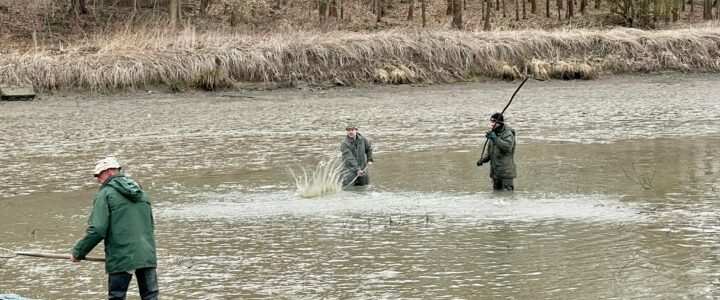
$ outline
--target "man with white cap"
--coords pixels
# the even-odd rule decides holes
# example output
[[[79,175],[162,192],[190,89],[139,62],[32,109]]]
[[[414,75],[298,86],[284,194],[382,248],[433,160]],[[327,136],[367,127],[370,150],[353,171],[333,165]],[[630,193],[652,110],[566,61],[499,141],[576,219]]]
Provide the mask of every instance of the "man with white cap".
[[[146,300],[157,299],[159,292],[156,270],[157,263],[154,233],[154,221],[150,203],[148,197],[139,184],[121,172],[122,166],[116,157],[106,157],[95,164],[93,175],[101,186],[96,194],[85,235],[80,239],[72,250],[72,262],[80,262],[100,241],[104,241],[105,251],[105,268],[108,275],[108,293],[109,299],[125,299],[133,273],[136,277],[141,299]]]

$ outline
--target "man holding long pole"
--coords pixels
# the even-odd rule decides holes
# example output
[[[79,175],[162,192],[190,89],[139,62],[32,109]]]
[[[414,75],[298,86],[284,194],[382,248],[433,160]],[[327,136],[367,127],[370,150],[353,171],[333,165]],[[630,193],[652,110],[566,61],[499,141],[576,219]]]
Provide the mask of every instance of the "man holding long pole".
[[[489,141],[486,145],[484,154],[477,162],[477,166],[481,166],[486,163],[490,163],[490,176],[493,182],[493,190],[503,190],[514,191],[514,178],[516,178],[516,166],[514,160],[514,155],[516,143],[515,140],[515,131],[504,122],[504,116],[500,113],[495,113],[490,117],[491,130],[486,133],[486,137]]]
[[[157,263],[154,233],[154,221],[150,203],[148,197],[139,184],[121,172],[121,163],[114,157],[108,157],[97,162],[94,171],[94,177],[101,186],[95,197],[85,236],[80,239],[72,250],[71,260],[76,263],[83,259],[100,241],[104,241],[105,251],[105,268],[108,275],[108,293],[109,299],[125,299],[133,273],[137,279],[141,300],[153,300],[157,299],[159,292],[156,270]]]

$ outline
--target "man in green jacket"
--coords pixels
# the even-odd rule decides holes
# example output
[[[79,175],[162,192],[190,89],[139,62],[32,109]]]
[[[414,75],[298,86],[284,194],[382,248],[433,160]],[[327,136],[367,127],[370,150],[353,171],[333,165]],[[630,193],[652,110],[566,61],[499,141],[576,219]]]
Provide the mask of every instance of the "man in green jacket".
[[[374,163],[371,144],[367,139],[358,132],[358,128],[354,125],[350,125],[346,127],[346,135],[341,144],[341,149],[343,165],[343,169],[342,173],[343,179],[343,186],[346,187],[353,184],[361,186],[369,184],[369,175],[368,168]]]
[[[105,251],[105,269],[108,274],[108,293],[109,299],[125,299],[128,287],[134,273],[136,277],[141,298],[145,300],[158,298],[159,290],[156,272],[157,261],[154,234],[154,221],[150,203],[146,194],[138,183],[120,172],[122,167],[116,157],[108,157],[96,163],[94,171],[94,177],[101,186],[95,197],[85,236],[77,242],[71,253],[73,262],[80,262],[100,241],[104,241]]]
[[[493,181],[493,190],[505,190],[514,191],[514,186],[513,179],[516,178],[516,166],[514,162],[515,142],[515,131],[506,124],[505,125],[503,114],[496,113],[491,116],[491,130],[486,133],[486,137],[489,141],[485,149],[484,154],[477,162],[477,166],[481,166],[486,163],[490,162],[490,176]]]

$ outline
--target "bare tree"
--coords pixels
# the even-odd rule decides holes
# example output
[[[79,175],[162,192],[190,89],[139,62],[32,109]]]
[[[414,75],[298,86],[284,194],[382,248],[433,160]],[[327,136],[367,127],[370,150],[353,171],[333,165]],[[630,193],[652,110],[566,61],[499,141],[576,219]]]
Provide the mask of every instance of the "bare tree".
[[[328,7],[328,16],[333,18],[337,18],[338,16],[338,5],[336,0],[330,0]]]
[[[535,15],[536,13],[537,15],[537,0],[530,0],[531,6],[531,14]]]
[[[452,15],[454,11],[453,10],[454,0],[446,0],[446,15]]]
[[[414,13],[415,0],[410,0],[409,3],[407,18],[408,21],[412,21],[414,16],[413,17]]]
[[[569,18],[575,17],[574,16],[574,0],[568,0],[567,3],[567,13],[566,17]]]
[[[526,11],[526,0],[519,0],[522,1],[522,11],[523,19],[526,19],[527,18]]]
[[[426,4],[427,0],[421,0],[421,7],[422,23],[422,27],[425,28],[426,26]]]
[[[86,5],[85,0],[71,0],[68,8],[68,12],[71,12],[78,16],[81,14],[87,14],[88,12]]]
[[[328,0],[319,0],[318,3],[318,14],[320,22],[323,23],[326,19],[328,8]]]
[[[490,20],[491,16],[491,5],[492,1],[490,0],[484,0],[485,2],[485,16],[484,25],[483,29],[486,31],[490,31],[491,29],[491,24]]]
[[[712,10],[713,6],[713,1],[711,0],[704,0],[703,3],[703,19],[707,20],[711,20],[713,18],[713,14]]]
[[[519,21],[519,7],[518,0],[514,0],[515,12],[515,20],[518,21]],[[524,2],[526,0],[519,0]]]
[[[461,0],[452,0],[453,2],[453,15],[452,28],[457,29],[462,29],[463,27],[462,12],[463,11],[462,4]]]
[[[211,2],[211,0],[201,0],[200,2],[199,11],[201,15],[205,15],[207,12],[210,6]],[[278,8],[280,4],[278,1]]]
[[[385,0],[377,0],[376,19],[376,23],[380,23],[382,20],[382,16],[384,16]]]
[[[587,0],[581,0],[580,4],[580,8],[579,10],[582,15],[586,14],[585,13],[586,6],[587,4]]]
[[[551,17],[550,12],[550,0],[546,0],[546,17],[549,18]]]
[[[170,25],[173,27],[178,27],[181,21],[181,0],[171,0],[169,9],[170,13]]]

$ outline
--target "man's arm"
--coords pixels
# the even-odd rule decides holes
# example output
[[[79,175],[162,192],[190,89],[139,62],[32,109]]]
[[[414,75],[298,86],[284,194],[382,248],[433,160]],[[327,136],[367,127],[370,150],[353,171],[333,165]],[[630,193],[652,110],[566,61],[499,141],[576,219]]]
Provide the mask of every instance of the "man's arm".
[[[345,167],[355,173],[360,170],[356,159],[353,155],[351,150],[348,144],[342,141],[341,146],[342,160]]]
[[[365,152],[367,157],[367,161],[370,163],[374,163],[374,161],[371,143],[370,142],[368,139],[365,139]]]
[[[102,195],[97,197],[94,202],[91,214],[88,221],[88,226],[85,234],[76,244],[71,253],[74,259],[84,259],[87,254],[101,241],[106,237],[109,226],[109,220],[110,214],[106,195]]]
[[[512,134],[506,134],[508,135],[504,135],[504,137],[500,137],[496,138],[493,142],[502,153],[508,153],[512,148],[513,150],[515,142],[514,135]]]

